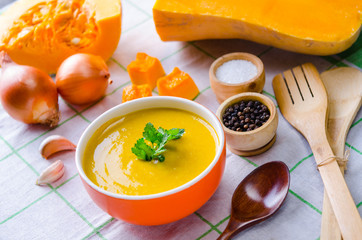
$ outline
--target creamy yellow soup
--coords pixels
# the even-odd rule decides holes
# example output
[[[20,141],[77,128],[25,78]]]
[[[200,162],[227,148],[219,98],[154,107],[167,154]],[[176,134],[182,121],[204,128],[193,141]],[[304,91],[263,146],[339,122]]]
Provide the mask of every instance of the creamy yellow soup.
[[[206,169],[215,156],[217,147],[219,143],[216,133],[212,126],[202,118],[192,113],[186,111],[168,108],[155,108],[135,112],[109,121],[100,127],[92,136],[85,150],[83,165],[86,175],[98,186],[108,191],[121,194],[132,195],[145,195],[163,192],[180,186],[193,179]],[[180,139],[168,141],[165,147],[167,149],[163,154],[165,158],[164,162],[139,160],[132,152],[131,149],[142,135],[145,125],[150,121],[156,128],[161,127],[165,129],[178,128],[182,128],[186,131]]]

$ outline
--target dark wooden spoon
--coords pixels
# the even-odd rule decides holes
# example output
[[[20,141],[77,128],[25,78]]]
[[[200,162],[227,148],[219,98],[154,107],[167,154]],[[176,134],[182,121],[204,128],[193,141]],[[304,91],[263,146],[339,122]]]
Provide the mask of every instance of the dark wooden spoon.
[[[245,178],[241,182],[236,189],[232,198],[232,207],[230,220],[226,228],[217,240],[229,239],[247,228],[265,220],[270,217],[280,208],[286,197],[289,189],[290,181],[290,176],[288,167],[283,162],[277,161],[264,164],[253,171]]]

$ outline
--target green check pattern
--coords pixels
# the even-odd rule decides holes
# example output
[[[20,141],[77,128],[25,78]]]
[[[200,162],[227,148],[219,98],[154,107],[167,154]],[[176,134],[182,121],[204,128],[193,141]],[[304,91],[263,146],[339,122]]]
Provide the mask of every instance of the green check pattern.
[[[96,207],[85,192],[75,168],[74,152],[66,152],[55,156],[48,161],[41,158],[38,149],[40,142],[49,135],[60,134],[76,143],[84,130],[95,118],[108,109],[121,103],[122,89],[130,83],[126,67],[135,57],[137,52],[145,52],[160,59],[166,72],[171,72],[175,65],[192,76],[201,92],[194,100],[204,105],[215,113],[218,104],[209,84],[208,75],[208,68],[214,60],[224,54],[238,51],[249,52],[259,56],[264,63],[266,72],[266,83],[263,93],[275,101],[274,93],[271,84],[273,77],[284,70],[306,62],[313,62],[320,72],[339,66],[349,66],[362,70],[362,35],[351,48],[337,55],[320,57],[292,53],[242,40],[210,40],[190,42],[162,42],[156,33],[152,18],[152,8],[154,1],[142,0],[123,0],[122,34],[118,49],[108,63],[114,83],[108,88],[106,96],[97,102],[87,106],[73,106],[60,99],[61,123],[53,130],[42,126],[29,126],[11,119],[0,105],[0,239],[216,239],[225,228],[229,218],[231,198],[233,191],[240,181],[251,171],[260,165],[273,160],[283,160],[289,167],[292,181],[286,202],[274,217],[240,234],[236,239],[319,239],[320,226],[323,198],[323,186],[310,149],[305,139],[287,123],[279,112],[279,124],[276,143],[270,150],[258,156],[250,157],[243,157],[227,152],[227,164],[223,179],[216,193],[204,206],[188,217],[167,225],[152,227],[136,226],[114,219]],[[362,215],[362,186],[360,174],[362,167],[362,112],[360,111],[352,124],[345,146],[351,149],[346,180],[359,211]],[[46,187],[34,186],[35,180],[42,170],[57,159],[62,159],[66,166],[66,174],[61,180]]]

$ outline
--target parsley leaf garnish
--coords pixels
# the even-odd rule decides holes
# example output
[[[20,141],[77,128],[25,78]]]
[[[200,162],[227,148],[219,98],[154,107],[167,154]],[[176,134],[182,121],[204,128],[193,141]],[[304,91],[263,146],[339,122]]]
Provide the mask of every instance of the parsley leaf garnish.
[[[147,123],[144,129],[143,138],[138,139],[134,146],[131,150],[136,155],[138,159],[149,161],[158,159],[156,160],[162,162],[166,159],[161,153],[167,150],[165,148],[166,143],[170,140],[175,140],[181,138],[184,133],[185,133],[185,129],[173,128],[169,130],[164,129],[160,126],[157,130],[152,123]]]

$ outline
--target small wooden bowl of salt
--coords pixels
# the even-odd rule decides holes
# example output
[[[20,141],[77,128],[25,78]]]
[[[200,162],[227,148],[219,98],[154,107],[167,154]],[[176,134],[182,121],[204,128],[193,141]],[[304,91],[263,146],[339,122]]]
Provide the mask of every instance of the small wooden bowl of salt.
[[[245,92],[262,92],[265,82],[265,75],[264,66],[260,58],[252,54],[239,52],[224,55],[214,61],[209,70],[209,75],[211,87],[219,103],[221,103],[228,98],[237,94]]]

